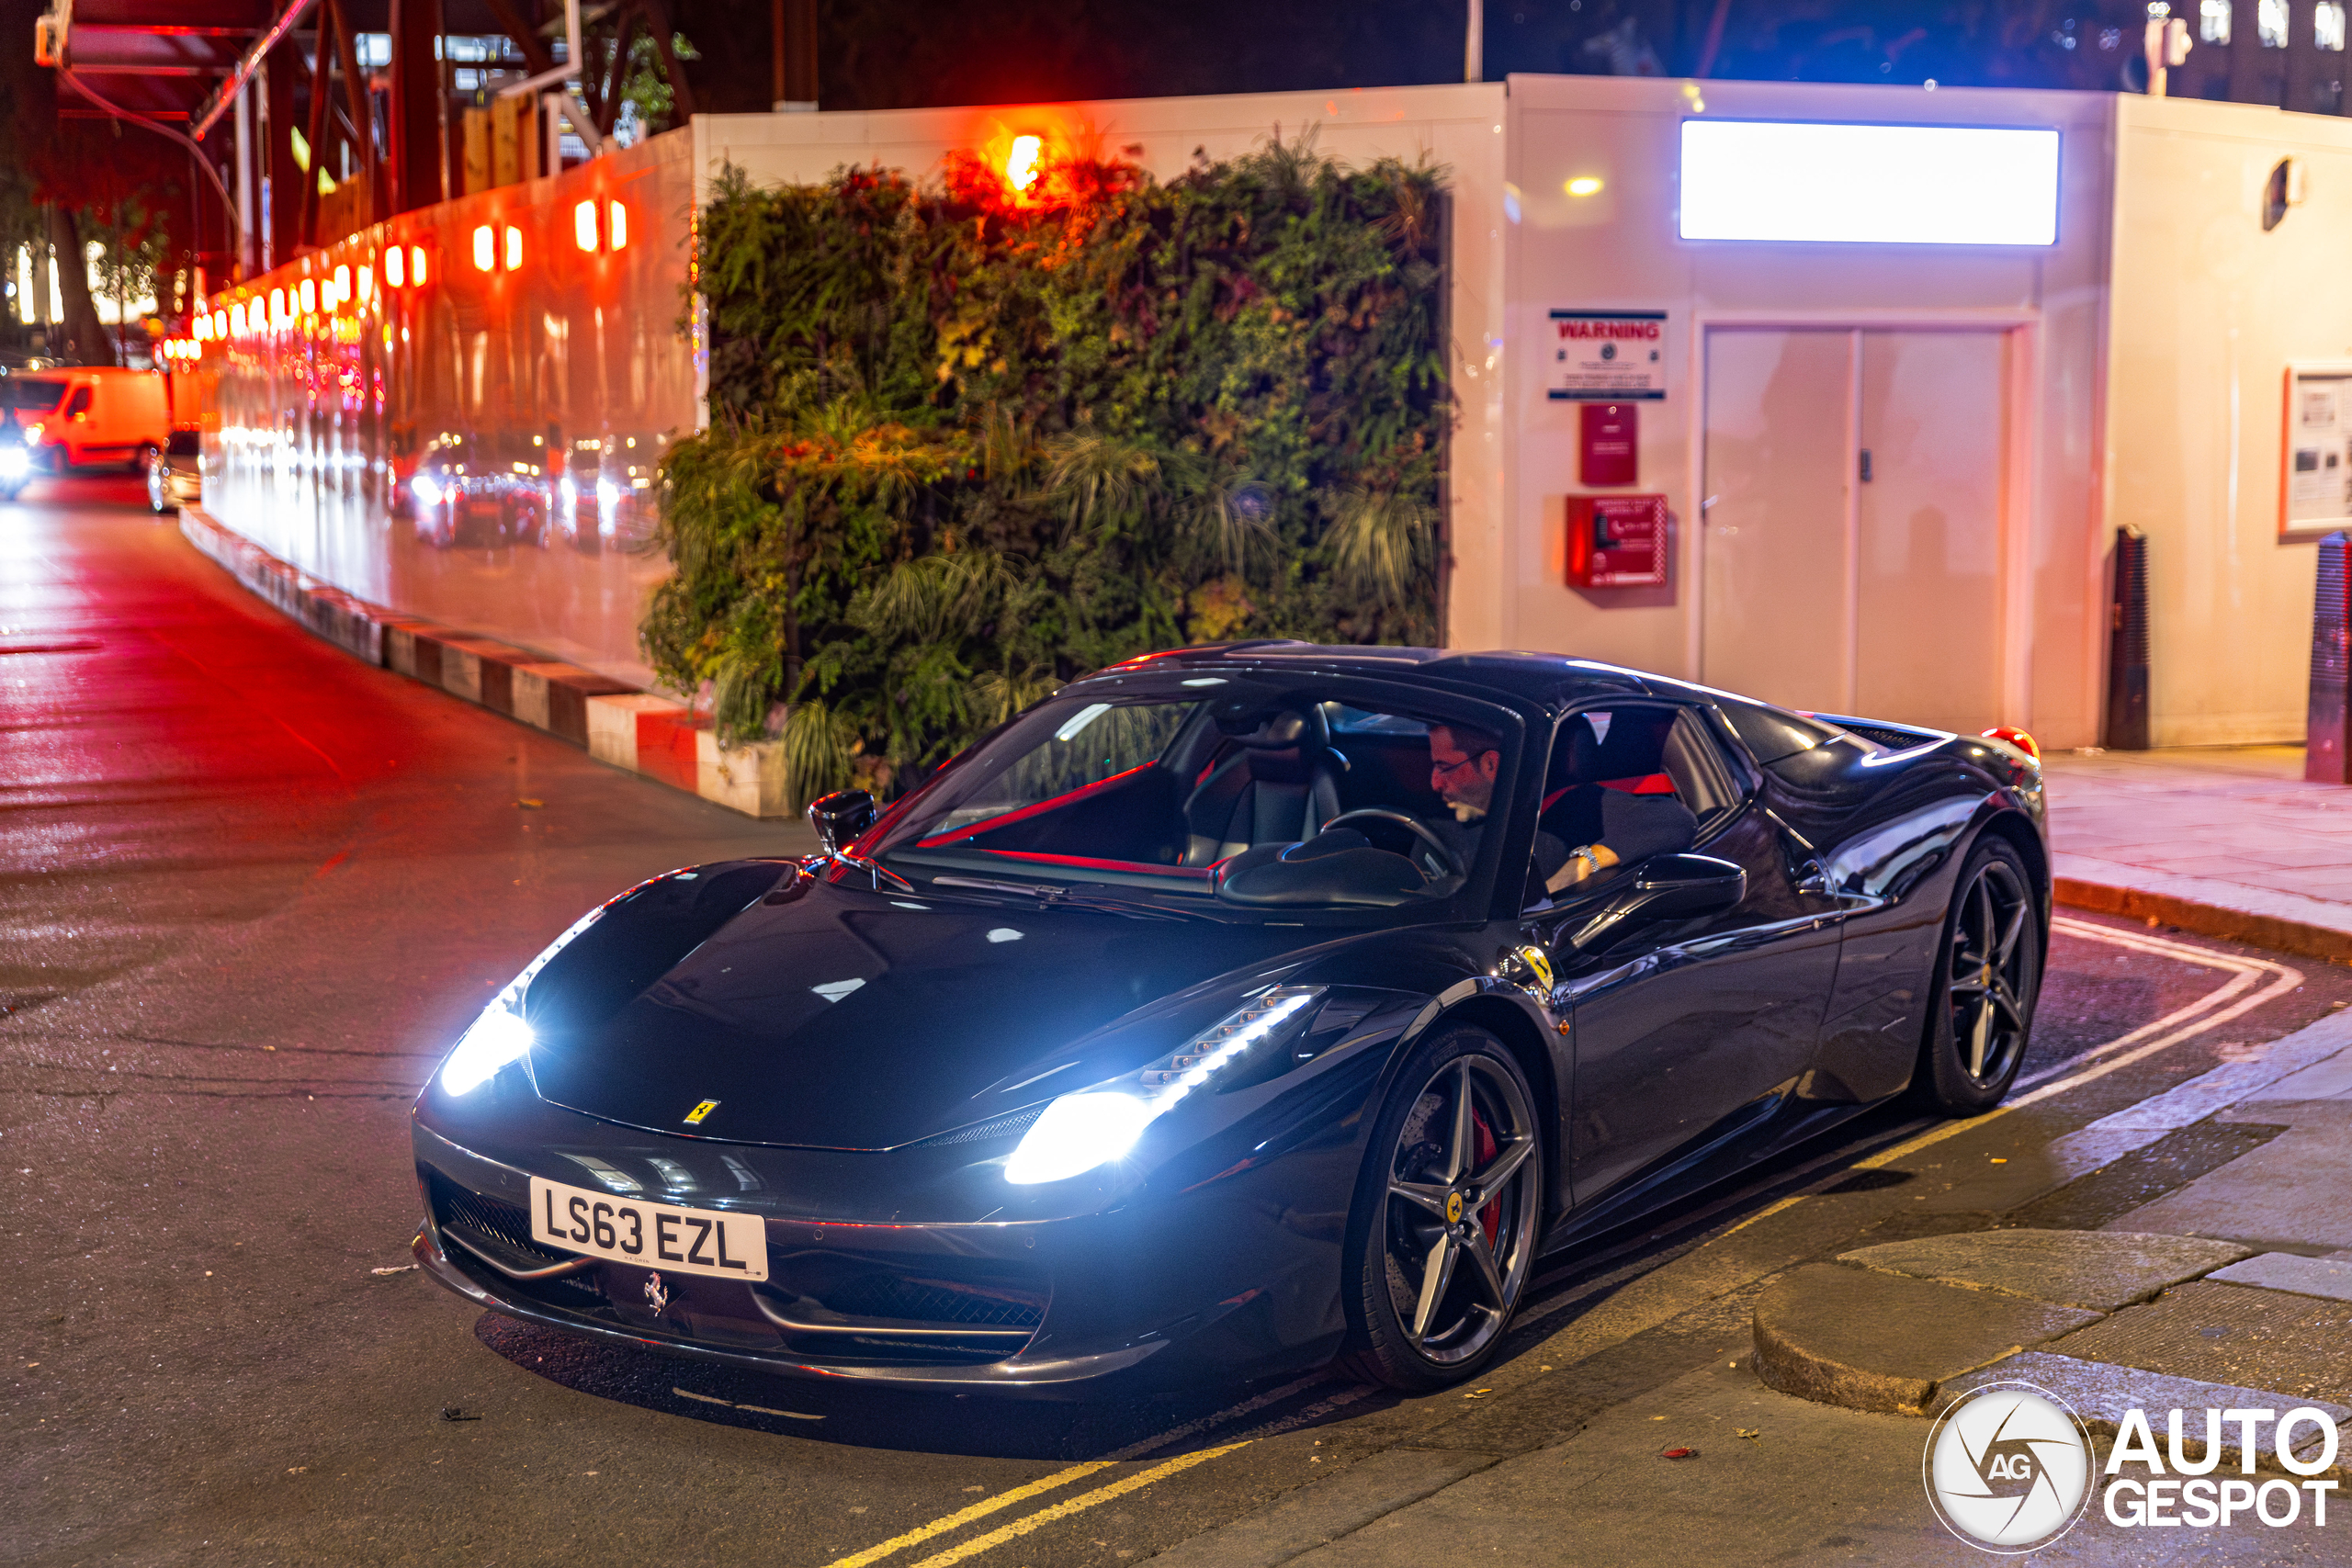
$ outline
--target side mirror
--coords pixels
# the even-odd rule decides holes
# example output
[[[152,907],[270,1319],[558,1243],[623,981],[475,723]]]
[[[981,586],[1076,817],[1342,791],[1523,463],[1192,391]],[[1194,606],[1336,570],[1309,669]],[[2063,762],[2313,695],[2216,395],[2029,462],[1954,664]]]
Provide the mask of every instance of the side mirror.
[[[870,828],[878,818],[878,810],[871,795],[864,790],[847,789],[831,793],[810,803],[805,814],[818,836],[822,852],[829,856],[839,853],[842,848]]]
[[[1627,897],[1645,919],[1687,919],[1720,913],[1736,907],[1746,897],[1747,873],[1733,862],[1687,852],[1657,856],[1637,868],[1635,881]]]
[[[1724,912],[1736,906],[1747,895],[1747,873],[1738,864],[1710,856],[1688,853],[1657,855],[1636,866],[1632,883],[1609,898],[1567,938],[1570,947],[1587,949],[1603,945],[1636,923],[1692,919]]]

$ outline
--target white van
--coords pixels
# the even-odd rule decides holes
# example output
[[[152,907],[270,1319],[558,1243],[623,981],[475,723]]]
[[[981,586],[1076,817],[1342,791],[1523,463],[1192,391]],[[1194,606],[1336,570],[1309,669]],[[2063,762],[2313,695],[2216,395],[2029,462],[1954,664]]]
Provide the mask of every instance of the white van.
[[[110,367],[73,367],[18,373],[0,380],[0,403],[20,431],[32,470],[61,475],[75,466],[120,465],[135,474],[145,475],[151,456],[164,449],[171,429],[168,395],[162,374]]]

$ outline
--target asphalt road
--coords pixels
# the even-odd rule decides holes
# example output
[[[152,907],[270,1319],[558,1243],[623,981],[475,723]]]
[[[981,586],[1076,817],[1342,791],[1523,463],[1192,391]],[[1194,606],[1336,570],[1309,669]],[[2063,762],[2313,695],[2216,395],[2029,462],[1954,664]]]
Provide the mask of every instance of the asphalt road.
[[[1868,1241],[1984,1225],[2030,1197],[2018,1176],[2040,1144],[2352,1001],[2352,972],[2109,922],[2077,922],[2057,937],[2029,1074],[2064,1082],[2119,1060],[2098,1048],[2230,985],[2258,1006],[2028,1108],[1905,1153],[1931,1126],[1890,1111],[1555,1268],[1532,1291],[1505,1361],[1476,1389],[1405,1402],[1325,1376],[1146,1403],[1069,1407],[851,1393],[598,1348],[474,1312],[403,1267],[417,1206],[404,1111],[444,1044],[487,995],[589,903],[649,874],[697,860],[806,847],[807,838],[607,769],[535,732],[351,659],[279,618],[146,513],[129,482],[73,481],[0,507],[0,1166],[5,1422],[0,1424],[0,1558],[23,1562],[752,1562],[1024,1568],[1132,1562],[1174,1548],[1183,1562],[1247,1561],[1248,1532],[1204,1536],[1287,1495],[1397,1500],[1489,1467],[1645,1444],[1713,1398],[1777,1400],[1745,1377],[1747,1303],[1772,1272]],[[1781,1484],[1776,1513],[1711,1553],[1720,1562],[1946,1549],[1916,1496],[1916,1456],[1874,1517]],[[1632,1562],[1679,1555],[1680,1504],[1566,1493],[1556,1509],[1555,1559]],[[2020,1210],[2033,1224],[2097,1224],[2230,1157],[2194,1140]],[[1920,1427],[1883,1439],[1915,1457]]]

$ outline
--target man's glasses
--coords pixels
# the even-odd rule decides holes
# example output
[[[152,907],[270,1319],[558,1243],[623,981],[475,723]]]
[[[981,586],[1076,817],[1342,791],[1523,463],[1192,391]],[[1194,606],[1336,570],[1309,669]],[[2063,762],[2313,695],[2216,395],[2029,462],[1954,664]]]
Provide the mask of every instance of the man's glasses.
[[[1444,763],[1432,759],[1430,772],[1433,780],[1448,780],[1464,769],[1475,765],[1482,757],[1491,753],[1482,752],[1465,757],[1453,763]]]

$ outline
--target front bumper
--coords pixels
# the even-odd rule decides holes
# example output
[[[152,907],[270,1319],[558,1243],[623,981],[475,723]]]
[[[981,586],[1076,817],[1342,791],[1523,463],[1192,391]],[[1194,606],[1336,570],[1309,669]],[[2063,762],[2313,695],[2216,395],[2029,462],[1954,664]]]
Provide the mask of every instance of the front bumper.
[[[1097,1397],[1104,1385],[1168,1387],[1208,1378],[1249,1377],[1319,1364],[1337,1350],[1345,1329],[1338,1281],[1353,1154],[1325,1143],[1158,1201],[1147,1197],[1091,1213],[1040,1220],[903,1223],[888,1188],[906,1171],[875,1164],[871,1179],[843,1183],[837,1155],[654,1136],[535,1101],[512,1106],[530,1126],[459,1141],[418,1119],[413,1137],[425,1219],[413,1246],[419,1265],[443,1286],[489,1310],[593,1339],[817,1380],[1057,1398]],[[662,1172],[680,1201],[763,1212],[772,1275],[765,1285],[665,1273],[659,1305],[647,1293],[649,1269],[557,1252],[529,1241],[529,1167],[552,1179],[578,1181],[583,1170]],[[1335,1196],[1317,1204],[1305,1200],[1325,1173],[1337,1179]]]

